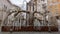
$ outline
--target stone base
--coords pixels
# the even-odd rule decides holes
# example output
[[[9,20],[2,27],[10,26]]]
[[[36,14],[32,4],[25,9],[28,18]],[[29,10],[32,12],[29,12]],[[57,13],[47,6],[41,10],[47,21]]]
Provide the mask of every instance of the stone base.
[[[58,32],[58,27],[53,26],[49,26],[48,28],[48,26],[44,26],[36,27],[31,26],[27,27],[19,27],[13,26],[15,27],[11,26],[2,26],[2,30],[0,31],[5,32],[16,32],[27,31],[31,31],[35,32],[33,31],[40,32],[50,32],[48,31],[53,32]]]

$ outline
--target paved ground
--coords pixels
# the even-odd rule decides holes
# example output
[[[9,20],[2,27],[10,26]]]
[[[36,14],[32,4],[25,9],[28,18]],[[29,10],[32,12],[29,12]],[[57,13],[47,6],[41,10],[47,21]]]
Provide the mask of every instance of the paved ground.
[[[1,32],[0,34],[60,34],[60,32],[12,32],[14,33],[6,32]]]

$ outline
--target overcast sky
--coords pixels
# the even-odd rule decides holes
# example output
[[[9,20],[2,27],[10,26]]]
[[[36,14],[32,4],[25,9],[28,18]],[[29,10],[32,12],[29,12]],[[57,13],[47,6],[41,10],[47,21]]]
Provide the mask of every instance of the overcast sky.
[[[25,10],[26,8],[26,2],[29,2],[31,0],[10,0],[11,2],[12,3],[20,7]],[[24,2],[24,3],[23,4],[23,2]]]

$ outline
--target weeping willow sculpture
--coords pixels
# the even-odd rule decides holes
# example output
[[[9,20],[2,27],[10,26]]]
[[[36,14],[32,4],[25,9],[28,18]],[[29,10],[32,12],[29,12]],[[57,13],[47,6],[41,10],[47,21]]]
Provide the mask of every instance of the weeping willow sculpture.
[[[48,7],[44,3],[42,8],[45,11],[42,13],[37,11],[33,11],[32,13],[31,11],[15,10],[13,11],[13,10],[11,12],[9,12],[5,19],[3,20],[3,24],[4,26],[8,26],[7,30],[9,30],[10,31],[10,27],[9,26],[12,26],[11,29],[14,29],[14,31],[16,30],[16,31],[21,31],[21,30],[24,31],[25,30],[25,31],[50,31],[51,29],[53,30],[55,28],[56,29],[55,27],[57,27],[58,25],[57,25],[57,22],[55,16],[52,16],[51,13],[49,11],[47,11],[46,7]],[[54,27],[54,28],[51,27]],[[47,18],[46,17],[47,17]],[[6,27],[5,28],[6,28]],[[9,28],[9,29],[8,29]]]

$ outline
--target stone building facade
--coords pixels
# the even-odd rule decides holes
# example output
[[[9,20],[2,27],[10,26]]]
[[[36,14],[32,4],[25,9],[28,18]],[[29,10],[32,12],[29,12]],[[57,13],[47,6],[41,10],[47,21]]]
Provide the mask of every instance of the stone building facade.
[[[12,12],[10,11],[20,10],[20,7],[17,6],[12,4],[7,0],[0,0],[0,19],[2,23],[8,15],[8,13]]]
[[[56,21],[56,24],[55,24],[56,17],[54,15],[56,15],[55,13],[57,13],[57,12],[53,12],[57,10],[54,10],[56,8],[52,9],[54,6],[53,7],[50,7],[49,1],[51,1],[51,0],[31,0],[29,3],[27,3],[27,9],[28,11],[32,12],[32,13],[36,11],[41,13],[38,14],[38,13],[36,13],[34,14],[34,17],[37,17],[38,19],[40,19],[40,20],[44,20],[44,23],[46,20],[49,21],[49,24],[51,22],[51,24],[54,24],[57,25],[57,21]],[[44,13],[46,12],[47,14],[46,15],[49,17],[46,17]],[[53,18],[52,20],[55,19],[54,22],[53,21],[51,21],[51,17]],[[41,23],[38,23],[38,26],[39,24],[41,25]],[[57,2],[52,0],[53,2]],[[49,10],[49,9],[52,9],[52,10]],[[47,13],[49,11],[50,13]],[[42,16],[41,14],[43,14]],[[54,5],[54,4],[53,4]],[[56,6],[55,6],[56,7]],[[50,7],[50,8],[49,7]],[[53,11],[52,10],[53,10]],[[54,18],[53,17],[54,17]],[[37,22],[37,21],[36,21]],[[53,22],[53,23],[52,23]],[[46,24],[46,23],[45,23]],[[36,25],[36,24],[35,25]]]
[[[39,13],[35,13],[34,16],[35,17],[38,19],[43,20],[46,18],[42,15],[40,14],[43,14],[47,9],[47,0],[32,0],[28,3],[27,4],[27,9],[26,10],[31,12],[32,15],[34,12],[41,12]],[[38,26],[41,25],[38,21],[37,25],[38,23]],[[30,15],[30,17],[31,17],[31,16]],[[37,21],[36,20],[36,22],[37,22]],[[35,23],[35,25],[36,25],[36,24]]]
[[[43,6],[47,6],[47,0],[32,0],[28,3],[27,4],[27,10],[29,11],[33,11],[44,12]]]

